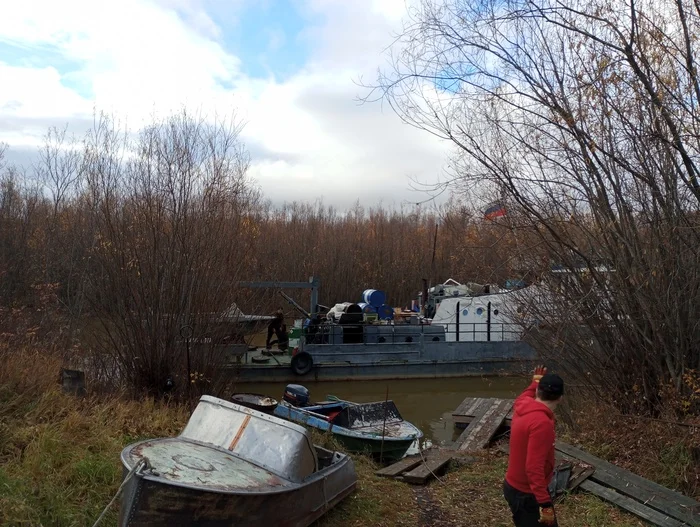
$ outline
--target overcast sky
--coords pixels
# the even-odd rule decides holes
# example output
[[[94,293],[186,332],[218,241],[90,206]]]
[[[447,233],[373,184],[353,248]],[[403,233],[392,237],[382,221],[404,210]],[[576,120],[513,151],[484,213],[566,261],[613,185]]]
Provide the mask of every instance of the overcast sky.
[[[276,202],[323,198],[324,202],[345,208],[359,198],[362,204],[416,202],[427,197],[409,190],[411,177],[430,182],[442,176],[449,147],[432,136],[403,124],[387,106],[379,103],[360,105],[356,99],[365,93],[357,81],[374,81],[377,68],[387,62],[387,48],[405,16],[405,0],[25,0],[5,4],[0,17],[0,142],[9,142],[12,162],[29,163],[49,126],[68,126],[80,136],[92,121],[93,108],[114,113],[136,127],[155,112],[160,115],[183,107],[208,113],[229,114],[234,111],[245,121],[244,140],[252,156],[252,173],[267,197]]]

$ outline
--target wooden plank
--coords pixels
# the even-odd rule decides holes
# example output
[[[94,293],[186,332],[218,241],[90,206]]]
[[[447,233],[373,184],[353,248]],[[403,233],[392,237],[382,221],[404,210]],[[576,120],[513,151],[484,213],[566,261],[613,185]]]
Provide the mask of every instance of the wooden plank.
[[[459,415],[464,414],[467,407],[473,403],[476,399],[471,397],[466,397],[455,410],[452,415]]]
[[[407,457],[387,467],[385,467],[375,472],[376,476],[386,477],[390,477],[392,478],[398,476],[404,472],[410,471],[422,462],[422,458],[419,454],[418,456],[413,456]]]
[[[612,489],[603,486],[589,479],[580,484],[581,489],[596,495],[641,518],[659,527],[683,527],[685,524],[663,513],[657,511],[631,498],[619,493]]]
[[[466,398],[452,414],[453,422],[456,424],[468,424],[473,421],[475,415],[482,404],[489,401],[501,401],[505,399],[489,398]],[[513,413],[512,409],[506,417],[505,425],[510,426],[512,419]]]
[[[455,446],[459,451],[473,451],[485,448],[493,436],[501,426],[506,416],[512,407],[514,401],[506,400],[499,400],[489,403],[482,404],[474,421],[469,426],[460,436]]]
[[[622,468],[616,466],[600,458],[598,458],[578,448],[563,442],[557,440],[556,445],[556,450],[570,457],[573,457],[591,465],[595,466],[597,471],[606,470],[613,472],[620,472],[623,476],[636,484],[645,486],[660,493],[668,496],[680,503],[690,506],[695,506],[700,505],[700,503],[693,499],[678,492],[674,491],[654,482],[644,478]]]
[[[641,477],[629,471],[616,466],[568,444],[557,442],[556,449],[568,457],[580,460],[595,467],[595,471],[588,479],[594,482],[612,488],[620,493],[630,497],[663,514],[670,516],[691,526],[700,526],[700,503],[689,497],[666,488],[656,483]]]
[[[470,423],[474,420],[474,416],[463,415],[459,415],[453,414],[453,423],[456,425],[466,425]],[[512,424],[513,412],[511,411],[506,417],[504,421],[503,426],[510,427]]]
[[[572,472],[571,476],[568,483],[567,489],[570,493],[575,490],[587,479],[595,472],[595,468],[591,466],[581,467],[583,466],[576,466]]]
[[[412,484],[424,484],[428,479],[433,477],[433,474],[437,474],[451,461],[452,457],[450,454],[442,453],[431,457],[412,470],[403,474],[403,480]]]
[[[489,399],[481,398],[468,398],[463,401],[453,413],[453,415],[458,415],[473,416],[476,410],[482,403]]]

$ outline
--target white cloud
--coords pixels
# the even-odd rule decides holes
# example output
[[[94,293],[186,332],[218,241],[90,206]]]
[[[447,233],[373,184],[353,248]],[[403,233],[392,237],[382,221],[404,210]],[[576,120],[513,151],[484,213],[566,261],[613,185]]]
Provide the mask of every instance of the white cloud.
[[[77,66],[69,73],[50,67],[13,67],[0,63],[0,122],[11,122],[11,128],[0,127],[0,139],[18,147],[34,144],[47,125],[88,118],[94,106],[128,118],[130,125],[137,125],[153,114],[176,110],[185,105],[198,112],[229,114],[234,108],[247,123],[243,136],[254,154],[252,172],[267,195],[275,201],[325,198],[325,202],[345,206],[357,199],[388,202],[420,199],[407,191],[409,174],[425,180],[439,175],[447,147],[432,137],[402,124],[392,112],[378,104],[358,105],[355,99],[363,90],[355,84],[363,75],[372,78],[382,60],[382,51],[392,40],[392,32],[399,29],[405,6],[403,0],[351,2],[308,0],[303,9],[322,23],[306,29],[303,37],[312,43],[312,52],[302,70],[284,80],[248,78],[241,73],[241,62],[222,45],[222,28],[215,22],[222,12],[205,12],[206,0],[123,0],[119,2],[95,2],[88,0],[29,2],[15,3],[0,17],[0,41],[33,50],[50,49]],[[77,83],[90,88],[91,97],[84,97],[68,87]],[[281,45],[290,45],[290,35],[274,37]],[[237,1],[231,10],[236,13],[243,0]]]

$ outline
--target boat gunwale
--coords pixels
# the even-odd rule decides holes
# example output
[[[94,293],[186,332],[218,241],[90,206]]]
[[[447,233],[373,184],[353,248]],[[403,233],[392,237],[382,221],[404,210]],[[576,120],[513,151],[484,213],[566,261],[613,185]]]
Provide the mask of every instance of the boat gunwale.
[[[423,435],[422,431],[414,424],[404,420],[400,423],[405,423],[411,426],[416,431],[414,433],[397,437],[393,436],[384,436],[373,434],[356,429],[349,428],[333,424],[332,422],[328,421],[326,416],[312,412],[307,412],[302,408],[280,403],[277,408],[287,408],[291,418],[292,410],[312,417],[324,423],[328,424],[328,431],[332,433],[358,439],[373,440],[379,441],[384,437],[384,442],[398,442],[413,441],[421,439]],[[307,425],[318,429],[320,428],[306,422]]]
[[[320,479],[326,478],[330,469],[339,470],[349,463],[354,464],[349,455],[338,451],[331,451],[334,458],[336,454],[340,456],[338,460],[323,468],[316,471],[300,482],[295,482],[283,476],[279,475],[260,465],[233,452],[212,444],[177,436],[179,437],[145,439],[126,446],[122,451],[120,457],[123,466],[130,470],[134,467],[126,461],[125,457],[131,450],[144,443],[155,441],[178,441],[195,444],[230,455],[264,470],[269,473],[283,480],[285,484],[275,487],[270,487],[270,490],[258,490],[242,488],[230,489],[224,489],[188,484],[142,472],[142,468],[134,473],[135,477],[145,481],[202,492],[231,495],[272,495],[281,494],[305,487]],[[353,485],[357,484],[355,479]]]

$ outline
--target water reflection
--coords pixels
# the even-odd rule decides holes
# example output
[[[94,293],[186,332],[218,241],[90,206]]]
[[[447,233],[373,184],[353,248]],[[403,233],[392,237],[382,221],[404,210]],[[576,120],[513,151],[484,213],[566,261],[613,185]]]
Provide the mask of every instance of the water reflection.
[[[388,391],[388,395],[396,404],[404,419],[410,421],[421,429],[426,440],[438,444],[447,444],[455,440],[461,431],[455,429],[452,419],[452,413],[465,397],[490,397],[513,398],[526,386],[527,381],[521,378],[487,377],[466,378],[399,380],[327,382],[299,382],[309,389],[312,401],[324,400],[327,395],[334,395],[342,399],[358,402],[370,402],[384,400]],[[287,383],[256,383],[240,385],[240,391],[264,394],[280,399]]]

